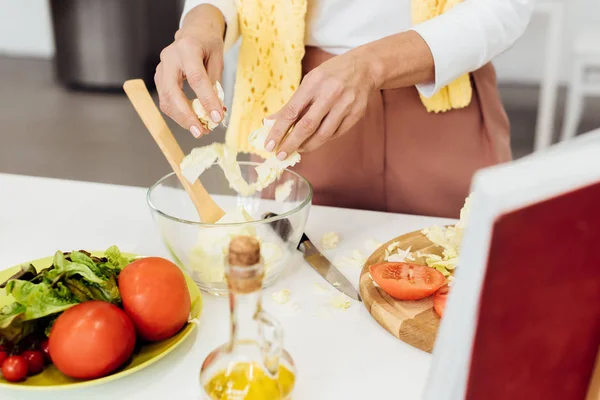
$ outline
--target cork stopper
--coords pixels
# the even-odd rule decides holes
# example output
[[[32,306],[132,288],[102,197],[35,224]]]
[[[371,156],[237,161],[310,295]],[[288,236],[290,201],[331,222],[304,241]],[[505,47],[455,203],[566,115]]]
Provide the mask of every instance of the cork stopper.
[[[238,293],[249,293],[257,291],[261,289],[264,276],[264,269],[261,263],[260,254],[260,245],[257,239],[249,236],[239,236],[232,239],[229,246],[228,261],[228,266],[226,269],[226,277],[229,289]]]
[[[258,264],[260,260],[260,245],[257,239],[249,236],[239,236],[232,239],[229,245],[228,261],[229,265],[238,266],[252,266]]]

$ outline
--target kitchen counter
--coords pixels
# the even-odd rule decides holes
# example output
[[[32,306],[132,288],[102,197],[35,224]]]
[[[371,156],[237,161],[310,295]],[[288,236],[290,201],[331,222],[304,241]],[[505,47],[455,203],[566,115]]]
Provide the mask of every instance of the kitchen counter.
[[[265,290],[263,306],[283,324],[285,331],[285,347],[295,360],[299,372],[293,400],[373,399],[400,398],[405,400],[420,399],[427,377],[431,356],[398,340],[378,325],[362,304],[354,301],[348,310],[339,310],[328,305],[329,299],[338,293],[335,289],[322,293],[316,292],[313,282],[330,287],[297,253],[292,261],[291,272],[280,279],[274,287]],[[0,270],[27,261],[51,255],[57,250],[103,249],[115,244],[125,251],[146,255],[169,257],[155,229],[145,201],[146,190],[141,188],[0,174]],[[203,294],[204,306],[198,330],[177,349],[159,362],[130,376],[105,384],[84,389],[44,394],[44,399],[104,399],[114,396],[120,399],[200,399],[199,372],[201,363],[211,350],[229,339],[227,298]],[[313,206],[305,232],[319,247],[321,235],[330,231],[338,232],[343,239],[336,249],[323,252],[331,261],[356,249],[368,256],[364,242],[371,238],[382,243],[401,234],[436,224],[453,223],[445,219]],[[40,394],[0,389],[0,399],[38,399]],[[289,303],[279,304],[271,300],[271,293],[288,288],[292,295]],[[357,286],[360,271],[359,267],[347,267],[339,269]]]

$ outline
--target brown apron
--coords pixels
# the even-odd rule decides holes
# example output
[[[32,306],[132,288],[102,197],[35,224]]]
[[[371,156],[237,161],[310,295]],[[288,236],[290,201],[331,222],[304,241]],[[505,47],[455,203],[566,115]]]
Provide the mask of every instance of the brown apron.
[[[509,122],[498,94],[495,71],[491,63],[472,73],[473,97],[469,107],[438,114],[428,113],[421,102],[415,87],[377,91],[371,97],[364,117],[347,133],[310,153],[303,153],[301,162],[292,169],[308,179],[314,188],[313,204],[411,214],[447,217],[457,217],[467,195],[474,172],[483,167],[511,160]],[[304,74],[334,56],[318,48],[307,47],[303,63]]]

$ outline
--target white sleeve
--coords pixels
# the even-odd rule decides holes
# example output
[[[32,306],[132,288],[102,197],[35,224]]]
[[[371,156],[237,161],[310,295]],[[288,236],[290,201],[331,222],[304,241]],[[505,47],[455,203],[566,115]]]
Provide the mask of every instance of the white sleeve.
[[[226,29],[224,41],[224,50],[227,51],[235,44],[239,37],[239,30],[237,9],[235,0],[186,0],[180,22],[180,26],[181,26],[185,17],[190,10],[199,5],[204,4],[209,4],[214,6],[220,10],[224,17],[226,24]]]
[[[463,74],[475,71],[512,46],[517,39],[523,34],[531,18],[534,6],[534,0],[466,0],[440,16],[416,25],[412,29],[421,35],[430,48],[434,59],[435,69],[435,82],[415,85],[422,95],[429,98],[438,92],[442,88],[452,82]]]

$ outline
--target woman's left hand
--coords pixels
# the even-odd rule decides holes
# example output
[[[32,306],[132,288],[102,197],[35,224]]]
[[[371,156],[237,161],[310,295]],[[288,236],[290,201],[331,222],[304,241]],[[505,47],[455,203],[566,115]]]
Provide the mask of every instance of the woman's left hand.
[[[283,160],[295,150],[308,151],[316,149],[329,140],[336,138],[345,133],[364,116],[369,96],[377,87],[368,61],[351,52],[332,58],[310,72],[305,76],[296,92],[284,107],[277,113],[268,118],[276,120],[265,143],[266,151],[272,151],[277,148],[277,157]],[[285,135],[292,126],[292,130],[282,142]]]

